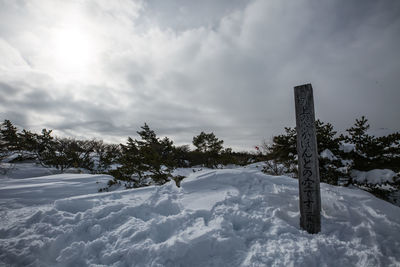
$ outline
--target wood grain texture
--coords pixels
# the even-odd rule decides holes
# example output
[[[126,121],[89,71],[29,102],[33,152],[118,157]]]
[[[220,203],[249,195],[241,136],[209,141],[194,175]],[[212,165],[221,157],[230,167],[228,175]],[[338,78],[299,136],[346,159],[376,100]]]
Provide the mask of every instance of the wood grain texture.
[[[315,119],[313,96],[313,90],[311,84],[307,84],[294,87],[296,119],[297,141],[299,176],[300,218],[300,227],[310,233],[317,233],[321,231],[321,208],[320,185],[318,158],[317,142],[316,138]]]

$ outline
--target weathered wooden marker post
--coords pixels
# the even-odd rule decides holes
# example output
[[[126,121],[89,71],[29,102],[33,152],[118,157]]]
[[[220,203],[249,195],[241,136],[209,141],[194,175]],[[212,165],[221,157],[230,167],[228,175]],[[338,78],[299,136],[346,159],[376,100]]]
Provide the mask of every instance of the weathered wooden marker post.
[[[313,97],[312,84],[306,84],[294,87],[297,137],[297,146],[299,174],[300,217],[300,226],[309,233],[317,233],[321,231],[321,208],[320,185],[318,159],[317,142],[316,137],[315,118]]]

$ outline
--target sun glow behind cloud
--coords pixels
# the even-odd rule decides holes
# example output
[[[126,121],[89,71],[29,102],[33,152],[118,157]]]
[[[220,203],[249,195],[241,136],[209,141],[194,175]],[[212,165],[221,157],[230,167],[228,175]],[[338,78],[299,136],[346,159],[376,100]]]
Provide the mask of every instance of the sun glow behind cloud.
[[[94,76],[99,75],[93,66],[99,66],[99,53],[101,46],[98,33],[94,30],[93,23],[90,16],[88,16],[85,2],[53,2],[42,3],[36,2],[36,7],[30,14],[29,20],[31,29],[31,47],[29,51],[23,51],[31,66],[35,70],[50,76],[56,81],[61,84],[82,82],[86,84],[94,80]],[[48,24],[43,24],[45,18]]]
[[[88,32],[85,32],[84,28],[79,26],[76,22],[71,24],[67,24],[55,29],[51,37],[51,47],[49,47],[52,70],[57,77],[63,80],[78,80],[83,81],[88,79],[91,74],[91,68],[94,64],[96,60],[96,49],[94,40],[91,37]]]
[[[74,25],[69,27],[63,28],[56,32],[54,38],[55,42],[54,53],[55,60],[59,70],[63,72],[73,73],[85,71],[88,67],[93,55],[92,54],[92,44],[85,33],[80,30],[76,25]]]
[[[82,134],[110,140],[116,136],[124,137],[134,134],[145,121],[160,135],[171,134],[176,142],[191,143],[191,137],[201,131],[214,131],[217,136],[225,140],[227,146],[252,147],[263,139],[282,132],[283,127],[293,125],[292,86],[311,81],[315,89],[316,108],[321,119],[332,123],[341,130],[349,126],[358,115],[366,115],[374,126],[389,127],[399,121],[397,100],[399,62],[395,56],[399,42],[398,32],[400,20],[397,15],[400,5],[394,0],[389,0],[384,4],[371,0],[360,9],[358,3],[342,0],[339,4],[315,0],[303,0],[287,5],[278,0],[265,1],[261,0],[182,1],[90,0],[69,1],[55,0],[33,0],[0,5],[0,114],[23,127],[29,128],[33,125],[61,130],[66,134]]]

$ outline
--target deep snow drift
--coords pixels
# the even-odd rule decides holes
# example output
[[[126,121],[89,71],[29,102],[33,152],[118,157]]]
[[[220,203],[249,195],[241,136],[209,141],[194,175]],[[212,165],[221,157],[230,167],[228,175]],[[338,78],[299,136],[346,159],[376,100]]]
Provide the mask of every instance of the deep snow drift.
[[[177,188],[173,182],[163,186],[101,193],[97,193],[96,186],[106,181],[107,176],[97,176],[70,174],[21,180],[9,179],[0,179],[1,216],[0,229],[0,265],[23,266],[400,266],[400,208],[377,198],[364,191],[321,184],[322,206],[322,233],[313,236],[299,228],[298,194],[298,183],[294,178],[269,176],[260,172],[256,165],[245,168],[193,172],[186,170],[179,170],[190,174],[182,183],[182,188]],[[64,184],[52,188],[53,178]],[[22,199],[29,198],[29,203]],[[52,191],[60,192],[59,196]]]

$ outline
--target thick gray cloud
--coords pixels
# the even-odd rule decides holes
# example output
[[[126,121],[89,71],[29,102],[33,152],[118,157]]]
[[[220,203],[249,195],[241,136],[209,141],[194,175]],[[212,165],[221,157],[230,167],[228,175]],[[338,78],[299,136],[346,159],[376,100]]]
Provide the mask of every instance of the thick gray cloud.
[[[0,1],[0,115],[13,121],[21,127],[39,130],[44,127],[57,129],[57,134],[88,138],[95,137],[114,142],[123,142],[127,136],[133,136],[145,121],[161,136],[169,136],[179,144],[190,143],[193,136],[202,131],[214,131],[227,145],[239,149],[250,149],[264,140],[283,131],[283,126],[294,126],[293,86],[311,82],[314,88],[317,117],[334,124],[339,131],[351,126],[356,117],[367,115],[373,127],[400,130],[399,85],[400,63],[398,49],[400,45],[400,1],[327,1],[308,0],[292,1],[264,0],[206,1],[65,1],[35,0],[30,1]]]

